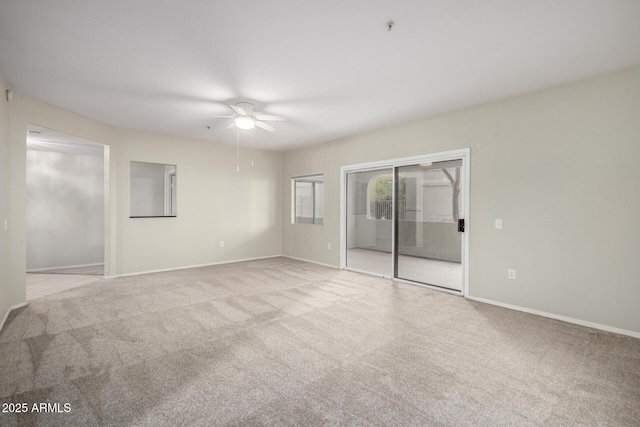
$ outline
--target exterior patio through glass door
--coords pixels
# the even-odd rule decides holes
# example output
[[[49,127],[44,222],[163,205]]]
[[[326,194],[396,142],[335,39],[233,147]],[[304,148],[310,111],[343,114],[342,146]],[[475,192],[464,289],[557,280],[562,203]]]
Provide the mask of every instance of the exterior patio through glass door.
[[[462,234],[464,226],[464,207],[462,159],[401,166],[395,168],[396,202],[394,277],[453,290],[462,290],[463,279],[462,258]]]
[[[347,233],[346,264],[349,269],[371,273],[391,278],[393,272],[392,239],[393,199],[393,168],[388,168],[352,172],[346,175],[347,198],[346,229]]]

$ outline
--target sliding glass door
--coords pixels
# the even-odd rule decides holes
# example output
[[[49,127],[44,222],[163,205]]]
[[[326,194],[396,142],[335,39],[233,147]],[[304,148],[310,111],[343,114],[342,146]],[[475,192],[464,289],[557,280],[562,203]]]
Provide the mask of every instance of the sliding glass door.
[[[346,264],[347,268],[360,271],[368,272],[391,278],[393,271],[392,243],[393,189],[393,168],[379,169],[354,172],[346,174],[346,195],[347,199],[346,208]]]
[[[395,172],[396,191],[395,254],[395,277],[402,279],[455,290],[462,290],[463,279],[462,262],[462,232],[464,217],[462,182],[462,160],[450,160],[452,161],[432,162],[396,167]]]
[[[344,190],[343,245],[343,267],[350,269],[465,293],[465,281],[468,276],[465,226],[468,198],[467,190],[469,149],[463,149],[450,152],[367,164],[343,167]]]

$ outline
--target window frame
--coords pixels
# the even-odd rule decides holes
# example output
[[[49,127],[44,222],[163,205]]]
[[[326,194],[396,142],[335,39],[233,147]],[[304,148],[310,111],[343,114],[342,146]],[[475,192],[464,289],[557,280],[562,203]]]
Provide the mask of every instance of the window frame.
[[[291,224],[318,225],[322,226],[324,223],[324,192],[323,190],[322,207],[322,216],[320,217],[316,216],[317,190],[316,188],[318,183],[322,184],[324,191],[324,173],[312,173],[314,174],[309,174],[291,177]],[[302,216],[297,215],[297,182],[304,183],[308,183],[312,184],[312,194],[311,199],[312,203],[311,212],[311,222],[299,222],[297,219]]]

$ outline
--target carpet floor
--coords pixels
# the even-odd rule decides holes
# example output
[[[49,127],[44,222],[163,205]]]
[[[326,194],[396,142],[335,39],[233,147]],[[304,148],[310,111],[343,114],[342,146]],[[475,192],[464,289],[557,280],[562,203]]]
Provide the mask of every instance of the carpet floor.
[[[0,425],[218,426],[233,425],[356,425],[368,426],[483,425],[640,425],[640,340],[475,302],[441,292],[283,258],[270,259],[106,280],[41,298],[11,313],[0,335],[0,402],[2,409],[15,411],[18,404],[27,403],[27,414],[0,413]],[[34,411],[33,404],[53,403],[42,412]]]

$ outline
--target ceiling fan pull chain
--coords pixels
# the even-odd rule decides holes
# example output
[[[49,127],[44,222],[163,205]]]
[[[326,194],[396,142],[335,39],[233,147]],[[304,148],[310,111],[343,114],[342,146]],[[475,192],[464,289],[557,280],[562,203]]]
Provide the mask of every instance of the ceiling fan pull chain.
[[[252,128],[251,133],[251,153],[252,157],[251,164],[252,168],[254,166],[254,162],[253,157],[255,153],[254,152],[254,131]]]
[[[237,172],[241,171],[240,170],[239,165],[239,131],[237,128],[236,132],[237,138],[236,156],[237,158]]]

